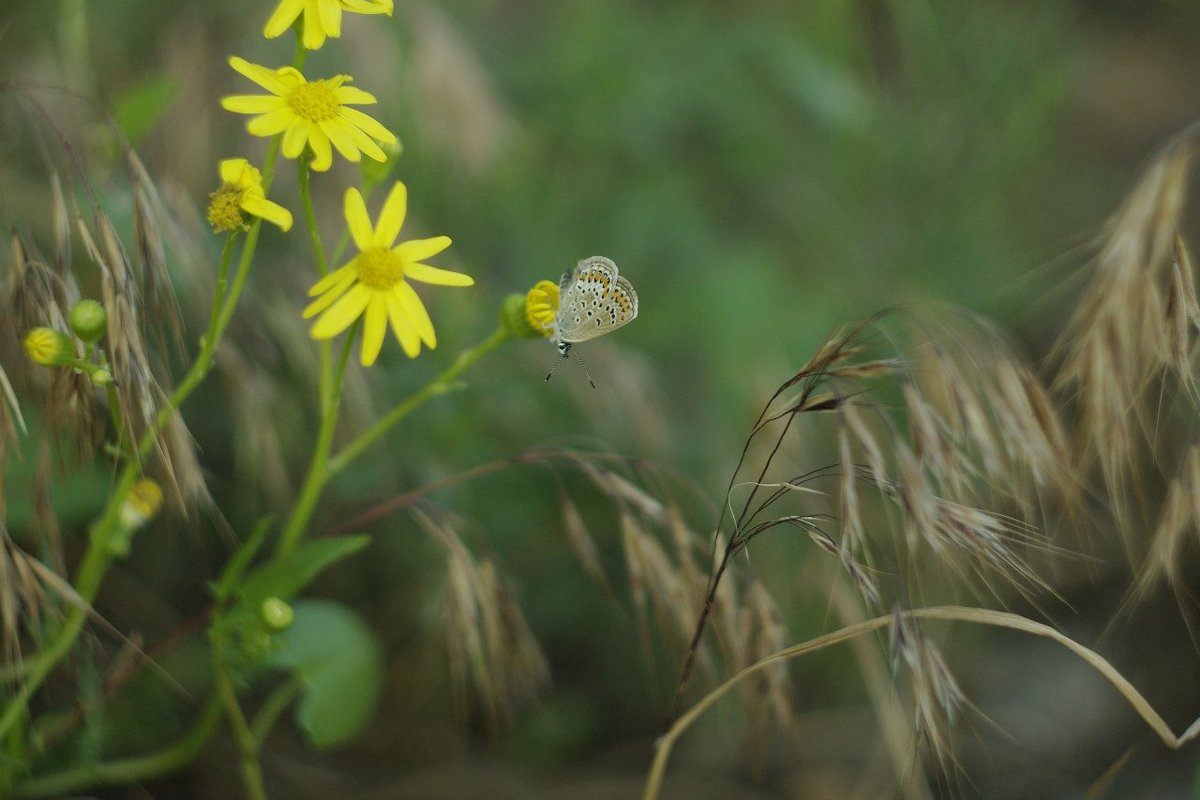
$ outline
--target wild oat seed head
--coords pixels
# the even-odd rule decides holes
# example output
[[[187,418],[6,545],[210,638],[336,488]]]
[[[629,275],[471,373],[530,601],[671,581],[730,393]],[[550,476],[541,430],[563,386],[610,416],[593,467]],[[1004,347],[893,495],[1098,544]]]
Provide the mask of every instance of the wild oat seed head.
[[[27,354],[32,361],[43,366],[63,366],[73,363],[76,358],[75,346],[71,337],[66,334],[47,327],[38,327],[29,331],[24,340],[24,344]]]
[[[349,75],[339,75],[332,78],[309,81],[296,68],[286,67],[272,70],[235,56],[228,59],[231,67],[269,92],[265,95],[236,95],[222,98],[222,107],[232,112],[253,115],[246,128],[252,135],[269,137],[283,132],[282,153],[286,158],[298,158],[308,146],[314,155],[310,167],[315,171],[327,171],[332,164],[333,148],[350,162],[359,162],[363,153],[379,162],[388,159],[380,144],[397,143],[395,135],[373,118],[349,106],[377,103],[375,96],[347,84],[352,80]]]
[[[260,171],[243,158],[223,159],[219,168],[222,185],[210,195],[207,218],[214,231],[219,233],[250,228],[246,214],[259,217],[276,225],[285,232],[291,229],[293,221],[291,213],[280,205],[266,199]]]
[[[320,48],[327,38],[338,38],[341,34],[341,19],[343,11],[364,14],[385,14],[390,16],[393,12],[393,0],[281,0],[264,27],[263,35],[268,39],[277,37],[290,28],[297,19],[302,17],[302,43],[306,49],[313,50]]]
[[[323,278],[310,288],[309,295],[316,298],[303,312],[304,319],[319,315],[310,333],[314,339],[328,339],[340,333],[361,317],[365,318],[360,364],[370,366],[377,359],[389,325],[407,355],[413,359],[419,354],[422,342],[430,349],[436,347],[436,338],[432,323],[422,301],[410,284],[414,281],[447,286],[471,286],[474,282],[470,276],[430,266],[422,261],[450,247],[451,238],[444,236],[395,243],[406,217],[407,191],[404,183],[396,182],[381,211],[376,225],[372,226],[362,195],[356,188],[350,188],[345,195],[345,216],[352,238],[361,253],[348,263]]]

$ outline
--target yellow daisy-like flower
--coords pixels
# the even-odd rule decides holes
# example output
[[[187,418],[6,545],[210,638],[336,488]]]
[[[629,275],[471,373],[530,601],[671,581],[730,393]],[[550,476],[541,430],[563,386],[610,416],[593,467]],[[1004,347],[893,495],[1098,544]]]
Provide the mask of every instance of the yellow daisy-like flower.
[[[559,305],[559,286],[548,280],[542,280],[533,286],[526,295],[524,310],[526,320],[530,328],[538,332],[545,337],[549,337],[553,332]]]
[[[397,181],[385,202],[376,225],[372,227],[362,194],[354,187],[345,193],[344,210],[349,232],[360,252],[353,260],[316,282],[308,294],[316,299],[302,312],[305,319],[321,314],[310,331],[314,339],[328,339],[342,332],[361,316],[365,317],[361,355],[362,366],[370,366],[378,358],[389,322],[399,343],[410,358],[418,356],[422,342],[431,349],[436,347],[436,336],[427,311],[409,281],[449,286],[471,286],[474,282],[470,276],[430,266],[421,262],[451,246],[451,239],[446,236],[406,241],[394,246],[406,216],[407,190],[403,183]]]
[[[395,135],[370,116],[349,106],[377,103],[376,97],[348,84],[352,79],[347,74],[309,82],[297,69],[286,67],[273,70],[233,56],[228,62],[238,72],[269,91],[271,95],[236,95],[222,98],[222,107],[231,112],[258,115],[247,124],[248,132],[258,136],[271,136],[283,132],[282,151],[287,158],[298,158],[307,144],[314,154],[311,169],[323,172],[331,167],[333,147],[350,162],[359,162],[362,153],[380,162],[388,158],[377,142],[392,144],[397,142]]]
[[[207,217],[215,232],[225,232],[249,227],[245,214],[261,218],[276,225],[284,231],[290,230],[293,220],[291,213],[283,207],[267,199],[263,188],[261,172],[244,158],[223,159],[218,167],[222,186],[211,194]]]
[[[302,41],[305,48],[312,50],[320,48],[327,37],[336,39],[341,33],[341,19],[343,10],[363,14],[386,14],[390,16],[393,12],[393,0],[282,0],[266,24],[263,34],[267,38],[274,38],[285,32],[299,16],[303,13],[303,32]]]

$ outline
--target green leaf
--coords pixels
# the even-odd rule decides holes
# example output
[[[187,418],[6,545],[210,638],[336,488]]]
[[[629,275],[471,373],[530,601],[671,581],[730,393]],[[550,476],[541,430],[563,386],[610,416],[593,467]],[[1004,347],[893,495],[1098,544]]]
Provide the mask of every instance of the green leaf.
[[[222,604],[231,595],[246,569],[265,541],[267,533],[270,529],[270,521],[269,517],[263,517],[259,522],[250,536],[238,549],[229,560],[223,570],[219,579],[215,582],[210,584],[210,588],[215,598]]]
[[[375,711],[381,689],[383,672],[381,649],[374,635],[356,614],[339,604],[321,600],[304,600],[295,604],[295,622],[282,637],[284,644],[270,659],[273,665],[296,673],[305,685],[305,692],[296,709],[296,723],[314,746],[322,748],[335,746],[351,739],[363,729]]]
[[[351,555],[366,547],[370,540],[366,534],[332,539],[319,539],[302,544],[286,556],[274,559],[249,574],[238,590],[238,595],[244,606],[256,611],[261,603],[271,596],[286,600],[294,596],[330,565]]]
[[[113,113],[114,120],[131,144],[136,147],[161,119],[174,101],[177,94],[177,86],[174,80],[165,76],[156,76],[148,79],[126,92],[117,99]]]

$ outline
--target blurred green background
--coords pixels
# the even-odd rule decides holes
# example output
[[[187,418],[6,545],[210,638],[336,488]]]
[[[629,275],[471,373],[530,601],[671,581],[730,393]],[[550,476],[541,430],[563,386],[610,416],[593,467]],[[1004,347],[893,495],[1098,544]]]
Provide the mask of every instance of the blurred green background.
[[[326,497],[316,525],[333,525],[403,491],[544,443],[596,447],[676,469],[710,505],[683,497],[693,524],[703,533],[758,407],[835,326],[902,302],[945,301],[997,319],[1037,357],[1056,334],[1073,298],[1072,270],[1153,151],[1200,113],[1200,6],[1190,2],[783,2],[633,2],[629,0],[400,1],[394,18],[348,16],[343,37],[308,58],[307,76],[346,72],[381,101],[372,112],[400,136],[405,148],[396,173],[410,188],[408,235],[448,233],[456,243],[440,263],[475,275],[475,290],[425,294],[439,332],[439,348],[410,363],[393,344],[351,399],[348,425],[359,424],[435,375],[461,350],[492,331],[501,300],[596,253],[612,257],[639,291],[642,315],[617,335],[578,348],[600,388],[593,392],[573,364],[542,382],[556,354],[545,341],[511,343],[467,375],[468,387],[424,408]],[[594,788],[628,775],[635,786],[660,720],[677,653],[656,653],[651,676],[627,612],[588,582],[563,545],[558,497],[562,488],[583,505],[610,566],[619,571],[619,540],[610,509],[579,476],[523,465],[434,496],[462,516],[468,541],[501,560],[550,659],[555,681],[545,700],[496,739],[455,717],[436,634],[441,552],[402,512],[371,524],[372,554],[341,567],[317,588],[360,609],[383,640],[390,664],[385,713],[354,748],[314,757],[284,731],[264,756],[268,777],[295,795],[383,785],[378,797],[457,796],[568,772]],[[193,246],[192,271],[177,287],[195,337],[220,244],[204,231],[202,212],[221,157],[262,158],[266,147],[217,105],[220,95],[252,91],[224,62],[233,54],[273,67],[291,62],[291,40],[264,41],[259,34],[273,3],[241,0],[26,2],[0,6],[0,86],[6,121],[0,159],[8,223],[45,234],[44,167],[20,129],[24,91],[55,109],[64,132],[95,165],[112,156],[111,141],[89,99],[115,119],[138,150]],[[298,314],[313,272],[304,237],[268,232],[236,333],[239,359],[184,410],[218,507],[238,534],[286,502],[309,456],[311,355]],[[161,639],[204,603],[204,586],[228,550],[203,512],[164,526],[102,595],[100,608],[118,627]],[[152,796],[217,797],[236,783],[219,750],[201,768]],[[327,244],[341,234],[340,197],[356,170],[340,162],[314,185]],[[708,760],[738,775],[737,717],[731,713],[705,734],[692,766]],[[816,709],[857,693],[857,678],[805,666],[798,686]],[[1021,752],[1061,781],[1042,796],[1067,796],[1094,770],[1059,770],[1058,754]],[[793,542],[771,543],[783,605],[806,550]],[[1020,797],[1029,784],[986,792],[995,756],[977,781],[947,788],[955,796]],[[285,163],[271,196],[298,211],[294,173]],[[788,608],[800,630],[821,626],[823,608]],[[824,796],[775,777],[764,796]],[[1073,758],[1109,764],[1101,754],[1078,742]],[[20,500],[8,512],[19,530]]]

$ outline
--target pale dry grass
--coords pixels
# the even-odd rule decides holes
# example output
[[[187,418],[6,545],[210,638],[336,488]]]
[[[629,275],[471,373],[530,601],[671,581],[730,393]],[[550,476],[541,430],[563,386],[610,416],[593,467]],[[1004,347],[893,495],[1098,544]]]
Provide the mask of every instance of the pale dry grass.
[[[922,629],[923,607],[962,600],[1070,612],[1055,586],[1056,577],[1073,572],[1125,573],[1130,587],[1123,613],[1129,613],[1165,582],[1189,625],[1194,598],[1185,570],[1200,530],[1200,445],[1196,444],[1200,398],[1194,371],[1200,323],[1193,260],[1180,230],[1198,128],[1190,128],[1158,156],[1106,230],[1077,309],[1042,365],[1027,358],[990,322],[961,313],[889,312],[829,337],[808,362],[777,389],[755,422],[734,472],[714,538],[724,556],[717,559],[707,591],[711,599],[737,554],[761,533],[782,526],[802,526],[823,557],[836,559],[846,586],[858,597],[859,617],[837,604],[849,632],[866,616],[890,631],[893,679],[905,678],[910,705],[909,735],[923,743],[944,777],[960,769],[955,758],[956,723],[972,708],[939,645]],[[945,617],[1012,627],[1054,639],[1101,671],[1169,747],[1176,748],[1195,735],[1196,724],[1177,737],[1126,679],[1094,651],[1029,618],[981,609],[956,609]],[[720,692],[769,665],[839,640],[836,632],[778,652],[732,679]],[[714,698],[710,694],[676,723],[658,753],[669,752],[677,732]],[[699,613],[693,647],[701,641],[710,609]],[[644,796],[654,798],[661,775],[657,763]],[[679,689],[682,698],[693,658],[687,656]],[[901,786],[910,778],[893,758]]]

